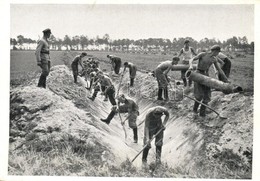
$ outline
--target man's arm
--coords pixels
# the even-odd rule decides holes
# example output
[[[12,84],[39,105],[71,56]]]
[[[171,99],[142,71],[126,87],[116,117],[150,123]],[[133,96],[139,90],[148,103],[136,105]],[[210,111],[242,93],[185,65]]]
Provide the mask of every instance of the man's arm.
[[[41,65],[41,57],[40,56],[43,45],[43,42],[41,41],[39,41],[35,52],[37,63],[37,65]]]
[[[223,78],[223,82],[228,83],[229,82],[226,76],[223,71],[220,67],[217,61],[217,59],[214,63],[214,65],[222,78]]]
[[[182,54],[183,52],[183,49],[181,49],[178,55],[179,58]]]
[[[167,122],[169,119],[169,113],[166,109],[164,112],[165,116],[163,123],[164,128],[165,127],[167,123]]]
[[[191,46],[191,51],[194,56],[198,56],[197,55],[192,47]]]
[[[189,60],[189,67],[190,65],[189,69],[192,70],[193,68],[192,62],[195,60],[197,60],[201,58],[205,53],[201,53],[197,55]]]

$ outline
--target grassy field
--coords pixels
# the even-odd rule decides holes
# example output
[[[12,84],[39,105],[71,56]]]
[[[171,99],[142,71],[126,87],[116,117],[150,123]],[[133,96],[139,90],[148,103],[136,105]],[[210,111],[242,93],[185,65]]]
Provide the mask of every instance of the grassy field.
[[[11,72],[11,85],[13,86],[18,85],[22,83],[28,82],[30,79],[34,78],[36,74],[40,73],[40,68],[36,65],[36,61],[34,51],[11,51],[11,58],[10,62]],[[172,55],[150,54],[144,54],[122,53],[91,51],[86,52],[102,60],[99,66],[103,69],[110,70],[110,66],[105,62],[108,62],[108,58],[106,56],[109,54],[113,54],[121,57],[123,62],[127,61],[132,62],[137,65],[139,69],[143,69],[149,71],[154,70],[157,65],[162,61],[169,60],[173,57]],[[240,86],[247,92],[253,92],[254,88],[254,55],[247,55],[246,58],[237,58],[232,54],[235,58],[231,59],[232,63],[231,73],[229,78],[232,83]],[[57,65],[64,64],[64,60],[68,60],[68,59],[72,61],[74,57],[81,52],[73,51],[69,52],[65,51],[52,51],[50,55],[51,55],[52,66]],[[180,72],[170,72],[169,76],[170,75],[176,79],[180,79]],[[211,73],[212,77],[214,75],[212,69]],[[70,64],[69,62],[65,62],[65,64]]]

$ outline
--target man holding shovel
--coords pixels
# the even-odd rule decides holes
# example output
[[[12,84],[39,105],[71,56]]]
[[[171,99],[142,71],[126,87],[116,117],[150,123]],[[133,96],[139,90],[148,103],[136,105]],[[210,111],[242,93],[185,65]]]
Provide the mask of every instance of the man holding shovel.
[[[157,79],[159,89],[158,90],[158,99],[156,100],[163,100],[162,96],[163,90],[164,92],[164,96],[165,100],[169,100],[168,93],[168,83],[167,76],[168,72],[172,69],[173,65],[179,64],[178,63],[179,59],[180,61],[179,57],[173,57],[172,61],[168,60],[169,61],[165,61],[161,63],[160,63],[154,71],[155,75]]]
[[[134,143],[137,143],[138,141],[138,137],[136,121],[139,114],[139,108],[135,101],[129,98],[126,98],[122,93],[118,98],[119,105],[117,110],[117,106],[113,106],[112,110],[106,119],[102,119],[100,120],[108,124],[109,124],[117,112],[122,113],[128,113],[128,115],[126,119],[122,124],[127,120],[130,128],[133,129],[134,139]],[[123,105],[120,105],[120,103],[123,103]]]
[[[136,75],[137,69],[135,65],[133,63],[129,62],[125,62],[124,65],[124,73],[127,67],[128,69],[129,67],[130,82],[130,87],[133,87],[134,83],[134,80]]]
[[[188,69],[192,70],[193,68],[192,63],[194,60],[198,60],[198,64],[197,67],[196,72],[206,76],[210,76],[208,72],[211,65],[214,64],[219,73],[223,78],[223,82],[228,82],[228,80],[217,62],[217,58],[215,57],[220,53],[221,49],[219,45],[215,45],[211,47],[211,51],[209,52],[203,52],[199,54],[193,58],[189,60],[190,68]],[[207,103],[211,100],[211,91],[210,87],[207,86],[199,83],[200,82],[195,82],[194,85],[194,95],[197,101],[195,101],[193,109],[193,112],[197,114],[198,108],[200,104],[200,103],[197,102],[203,101],[201,102],[206,105],[200,105],[200,110],[199,114],[202,118],[206,116],[206,107]]]
[[[142,157],[142,161],[144,164],[147,163],[147,158],[149,150],[151,148],[151,144],[152,138],[155,134],[156,157],[156,163],[160,163],[161,161],[161,154],[163,142],[163,132],[165,129],[166,124],[169,118],[169,114],[168,110],[164,107],[160,106],[155,106],[157,107],[150,108],[145,118],[144,135],[144,144],[145,148],[144,148]],[[163,123],[161,118],[164,114],[165,116]]]
[[[116,75],[117,74],[118,75],[120,70],[121,64],[121,58],[111,55],[107,55],[107,58],[109,58],[111,62],[112,67]]]
[[[76,56],[73,60],[71,66],[73,72],[74,82],[75,83],[77,83],[78,69],[78,68],[79,63],[82,68],[83,70],[84,68],[82,64],[82,58],[88,55],[86,54],[88,53],[82,52],[81,54]]]

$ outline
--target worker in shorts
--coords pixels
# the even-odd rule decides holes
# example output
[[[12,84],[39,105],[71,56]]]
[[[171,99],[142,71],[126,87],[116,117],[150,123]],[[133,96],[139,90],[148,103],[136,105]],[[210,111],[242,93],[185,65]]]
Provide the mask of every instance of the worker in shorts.
[[[142,160],[143,164],[147,163],[147,158],[149,150],[151,147],[150,139],[151,140],[153,136],[154,135],[158,134],[157,135],[155,138],[156,154],[156,163],[160,163],[161,161],[161,155],[163,143],[163,138],[165,127],[170,115],[168,111],[165,107],[160,106],[156,106],[149,109],[147,113],[145,118],[144,135],[144,146],[146,146],[143,151]],[[163,123],[162,121],[162,116],[165,116],[164,119]]]
[[[211,51],[209,52],[203,52],[192,58],[189,63],[190,64],[190,68],[188,69],[192,70],[193,68],[192,62],[195,60],[198,60],[198,64],[197,67],[196,72],[205,76],[209,76],[209,69],[212,64],[214,64],[214,65],[222,77],[224,82],[228,82],[228,80],[224,73],[218,64],[216,56],[218,55],[221,50],[220,46],[219,45],[215,45],[211,47]],[[193,109],[193,112],[197,114],[199,105],[200,105],[198,102],[203,101],[201,102],[207,105],[208,103],[211,99],[211,91],[210,87],[207,86],[199,83],[200,82],[195,82],[194,85],[194,94],[195,98],[199,101],[197,102],[195,101]],[[202,118],[206,116],[206,106],[202,105],[201,105],[199,114]]]
[[[178,57],[182,56],[182,58],[180,62],[182,64],[189,65],[189,61],[192,57],[197,55],[192,47],[189,46],[189,42],[190,42],[189,40],[185,40],[184,42],[184,46],[180,51],[178,55]],[[182,77],[184,87],[188,86],[187,85],[187,80],[185,74],[186,74],[186,70],[181,70],[181,79]],[[188,83],[189,86],[193,85],[192,84],[192,82],[189,78]]]
[[[133,87],[134,83],[134,80],[136,76],[137,69],[135,65],[133,63],[129,62],[125,62],[124,65],[124,71],[125,71],[127,67],[129,69],[130,83],[130,87]]]
[[[164,97],[166,101],[169,100],[168,93],[168,87],[169,81],[167,75],[169,71],[174,67],[172,66],[178,64],[179,60],[180,60],[179,57],[173,57],[172,61],[170,60],[165,61],[159,64],[155,70],[154,71],[155,76],[156,76],[158,84],[158,96],[157,100],[163,100],[162,95],[164,90]]]
[[[109,124],[117,112],[122,113],[128,113],[127,119],[128,121],[129,126],[133,131],[134,144],[138,142],[138,137],[137,126],[136,121],[139,114],[139,108],[135,101],[134,100],[130,98],[126,98],[125,95],[121,94],[118,98],[118,103],[119,105],[117,109],[117,106],[113,106],[112,110],[106,119],[101,119],[101,121],[106,122],[104,123]],[[121,102],[124,105],[120,105]]]

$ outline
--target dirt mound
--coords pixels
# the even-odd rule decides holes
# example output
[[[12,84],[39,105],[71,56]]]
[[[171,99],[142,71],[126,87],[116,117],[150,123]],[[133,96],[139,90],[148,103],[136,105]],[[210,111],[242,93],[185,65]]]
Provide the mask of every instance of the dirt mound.
[[[175,168],[184,168],[190,176],[198,175],[198,173],[203,173],[210,178],[224,178],[221,174],[223,170],[222,166],[225,166],[226,172],[240,170],[240,175],[231,174],[230,178],[251,178],[252,162],[253,116],[253,97],[240,94],[232,94],[228,95],[218,92],[214,92],[210,106],[219,112],[223,112],[227,115],[228,119],[223,120],[218,117],[213,112],[209,112],[206,119],[202,120],[193,116],[192,111],[193,102],[186,97],[181,101],[170,101],[166,103],[161,101],[155,101],[157,92],[156,89],[156,80],[148,74],[138,72],[134,87],[129,89],[128,85],[129,79],[128,73],[124,76],[121,91],[136,100],[139,105],[141,114],[138,118],[138,124],[144,120],[147,110],[151,107],[159,104],[169,108],[171,116],[164,134],[164,144],[162,154],[162,161]],[[10,112],[10,151],[19,151],[20,148],[26,149],[33,145],[36,146],[37,141],[46,139],[47,136],[52,135],[56,140],[61,141],[64,137],[65,133],[79,140],[83,139],[87,142],[93,144],[98,144],[102,148],[103,162],[109,164],[119,164],[127,158],[132,158],[142,149],[143,129],[143,123],[138,128],[139,140],[138,144],[132,144],[132,129],[127,129],[128,138],[125,140],[120,120],[117,115],[113,120],[109,126],[105,124],[98,119],[106,117],[111,108],[110,102],[102,102],[103,98],[100,94],[93,103],[86,97],[92,94],[85,89],[86,82],[79,77],[81,84],[74,84],[72,74],[66,66],[53,66],[47,82],[48,89],[43,89],[36,87],[36,79],[33,84],[25,87],[18,87],[12,90],[10,96],[11,103]],[[154,161],[155,149],[152,142],[152,148],[149,154],[148,162]],[[112,77],[117,89],[120,77]],[[133,163],[137,166],[141,166],[141,159],[139,158]],[[192,96],[192,89],[188,89],[184,92]],[[171,89],[171,99],[174,94]],[[216,175],[211,175],[213,169]],[[87,134],[87,138],[83,137]]]

